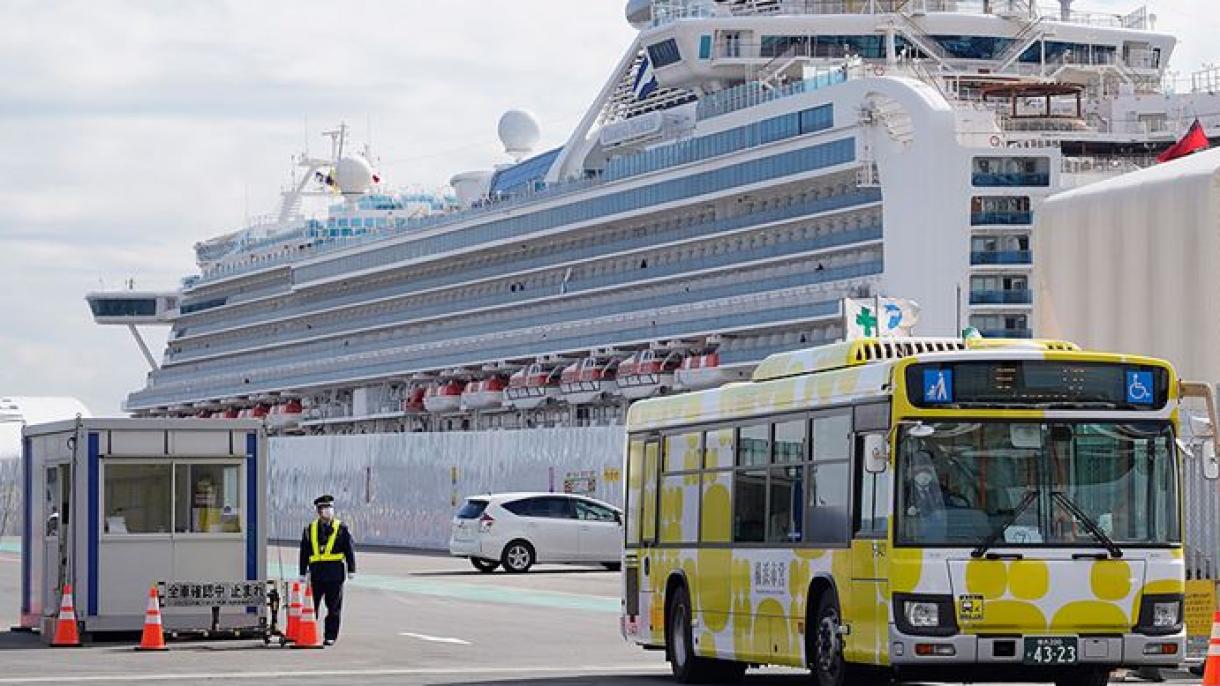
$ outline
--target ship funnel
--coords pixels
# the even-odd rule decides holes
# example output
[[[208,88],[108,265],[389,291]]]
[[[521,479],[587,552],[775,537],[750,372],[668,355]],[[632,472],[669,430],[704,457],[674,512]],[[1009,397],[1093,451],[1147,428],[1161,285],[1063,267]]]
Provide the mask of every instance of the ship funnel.
[[[1061,8],[1061,20],[1064,22],[1069,22],[1071,18],[1071,6],[1074,0],[1059,0]]]

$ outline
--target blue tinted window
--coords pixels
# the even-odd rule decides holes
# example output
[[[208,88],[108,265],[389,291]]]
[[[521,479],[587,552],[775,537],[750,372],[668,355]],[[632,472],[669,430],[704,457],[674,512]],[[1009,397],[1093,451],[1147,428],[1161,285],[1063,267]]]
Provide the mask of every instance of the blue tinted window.
[[[700,37],[699,52],[699,58],[705,60],[711,58],[712,38],[710,35],[704,35]]]
[[[1012,43],[1012,39],[989,36],[938,35],[933,37],[950,56],[965,59],[981,59],[988,60],[998,58]]]
[[[669,39],[648,47],[648,54],[654,68],[660,68],[680,61],[681,57],[676,41],[673,39]]]
[[[497,195],[509,195],[521,192],[538,190],[562,149],[557,148],[525,160],[513,166],[497,172],[493,177],[490,188],[490,193],[493,197]]]

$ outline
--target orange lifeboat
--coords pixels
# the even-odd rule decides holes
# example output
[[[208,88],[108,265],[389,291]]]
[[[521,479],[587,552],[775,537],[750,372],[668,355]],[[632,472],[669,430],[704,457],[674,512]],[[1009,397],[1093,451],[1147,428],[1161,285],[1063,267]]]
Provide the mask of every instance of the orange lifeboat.
[[[238,408],[230,407],[221,414],[221,418],[228,419],[235,419],[241,417],[241,412]]]
[[[497,408],[501,406],[508,383],[502,376],[494,375],[480,380],[475,380],[466,385],[461,395],[460,405],[463,410],[477,410]]]
[[[401,409],[404,413],[413,414],[422,413],[426,411],[424,403],[425,396],[428,387],[424,385],[414,385],[406,389],[401,405]]]
[[[623,397],[634,400],[661,394],[674,386],[674,371],[680,365],[681,359],[679,353],[653,350],[637,351],[618,366],[617,381],[619,392]]]
[[[272,406],[268,414],[268,425],[274,428],[279,428],[295,424],[300,420],[303,410],[301,402],[295,398]]]
[[[560,392],[565,401],[572,404],[581,404],[590,403],[617,392],[616,373],[618,359],[606,356],[591,355],[565,367],[560,375]]]
[[[461,395],[466,383],[456,380],[450,380],[429,385],[422,400],[426,411],[434,413],[446,413],[458,411],[461,405]]]
[[[504,392],[504,405],[518,409],[534,409],[557,399],[560,395],[560,378],[563,370],[561,366],[535,363],[514,373],[510,378],[508,387]]]

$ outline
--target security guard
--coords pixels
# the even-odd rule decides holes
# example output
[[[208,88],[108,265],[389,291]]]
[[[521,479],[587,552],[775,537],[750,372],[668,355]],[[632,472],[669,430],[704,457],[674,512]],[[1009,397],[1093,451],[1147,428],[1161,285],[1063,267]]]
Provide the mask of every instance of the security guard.
[[[327,608],[324,625],[324,645],[333,645],[338,636],[341,618],[344,580],[355,576],[356,570],[353,541],[348,528],[334,517],[334,498],[330,495],[322,495],[313,501],[319,516],[304,531],[300,547],[299,564],[300,577],[304,578],[308,572],[317,615],[324,598]]]

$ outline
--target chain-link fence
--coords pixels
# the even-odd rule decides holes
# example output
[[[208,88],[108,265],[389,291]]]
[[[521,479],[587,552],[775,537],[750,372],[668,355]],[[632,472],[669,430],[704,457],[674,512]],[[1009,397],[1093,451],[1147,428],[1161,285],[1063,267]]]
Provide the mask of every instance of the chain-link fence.
[[[21,466],[20,460],[9,459],[0,461],[0,538],[20,535],[21,529],[22,499]]]

